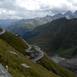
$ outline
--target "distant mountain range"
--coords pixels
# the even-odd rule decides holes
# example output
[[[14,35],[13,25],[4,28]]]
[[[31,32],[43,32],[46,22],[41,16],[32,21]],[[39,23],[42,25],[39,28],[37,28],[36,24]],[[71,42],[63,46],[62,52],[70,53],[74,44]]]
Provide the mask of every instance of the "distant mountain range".
[[[14,27],[17,27],[18,28],[18,27],[25,27],[31,30],[34,29],[36,27],[47,23],[57,19],[62,18],[62,17],[66,17],[67,19],[71,19],[71,18],[77,18],[77,11],[75,11],[73,14],[71,11],[67,11],[66,13],[63,14],[60,13],[53,16],[48,15],[44,17],[37,17],[37,18],[33,18],[33,19],[20,19],[18,20],[18,19],[0,19],[0,27],[5,27],[5,28],[7,27],[11,29],[14,29]],[[11,27],[11,28],[10,27]]]
[[[31,19],[22,19],[18,21],[17,21],[13,24],[9,24],[12,25],[13,28],[17,26],[20,26],[18,27],[22,26],[23,27],[24,26],[28,28],[29,29],[33,29],[38,26],[45,24],[54,20],[65,17],[68,19],[77,18],[77,12],[76,10],[73,14],[71,11],[67,11],[66,13],[62,14],[60,13],[52,16],[48,15],[44,17],[38,17]],[[14,21],[16,20],[11,20]],[[6,23],[6,22],[5,21],[5,23]],[[10,27],[10,26],[9,25],[9,27]]]
[[[32,30],[37,27],[50,22],[57,19],[65,17],[68,19],[77,18],[77,11],[73,13],[70,11],[67,12],[63,14],[57,14],[53,16],[51,16],[47,15],[46,17],[38,18],[38,17],[33,19],[29,19],[15,20],[12,19],[11,21],[10,19],[6,20],[0,20],[0,25],[1,27],[5,27],[8,31],[10,31],[14,33],[16,33],[22,36],[26,36],[26,38],[30,38],[31,35],[31,37],[36,35],[36,33],[32,33]]]
[[[68,11],[63,14],[60,13],[52,16],[48,15],[44,17],[38,17],[31,19],[18,19],[20,20],[16,19],[0,19],[0,26],[9,26],[14,25],[12,26],[16,25],[20,25],[19,24],[23,26],[24,24],[27,28],[32,29],[40,25],[45,24],[52,21],[53,20],[58,19],[63,17],[70,18],[70,19],[73,18],[77,18],[77,12],[76,10],[73,14],[71,11]]]

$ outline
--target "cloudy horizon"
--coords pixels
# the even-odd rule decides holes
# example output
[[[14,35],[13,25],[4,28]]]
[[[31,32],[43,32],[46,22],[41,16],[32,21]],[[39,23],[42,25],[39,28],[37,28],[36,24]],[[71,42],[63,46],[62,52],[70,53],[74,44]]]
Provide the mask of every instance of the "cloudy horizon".
[[[23,19],[27,18],[25,19],[29,18],[38,17],[42,17],[47,15],[51,15],[59,13],[65,12],[69,10],[73,12],[76,10],[77,10],[77,0],[0,0],[0,19],[6,19],[10,18],[14,19],[17,18],[18,19],[25,18]]]

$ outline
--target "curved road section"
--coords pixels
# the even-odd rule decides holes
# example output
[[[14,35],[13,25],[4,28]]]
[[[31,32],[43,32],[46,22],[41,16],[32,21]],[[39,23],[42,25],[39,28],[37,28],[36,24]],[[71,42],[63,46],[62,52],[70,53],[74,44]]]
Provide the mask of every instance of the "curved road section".
[[[42,49],[37,46],[34,46],[35,49],[38,53],[39,51],[37,58],[36,56],[33,60],[34,62],[38,61],[43,58],[44,54],[45,53],[41,50]]]
[[[29,45],[29,48],[27,49],[26,50],[27,53],[29,53],[31,58],[33,62],[37,62],[38,61],[44,57],[44,53],[41,49],[40,47],[32,45]]]
[[[5,31],[3,28],[1,32],[0,30],[0,35],[2,35],[6,32]]]
[[[41,49],[40,47],[33,45],[29,45],[23,38],[22,40],[28,45],[28,49],[26,49],[26,52],[29,53],[31,58],[33,62],[36,62],[39,61],[42,57],[43,59],[44,53]],[[0,35],[3,35],[6,31],[3,29],[0,30]]]
[[[40,47],[33,45],[28,44],[23,38],[22,40],[28,45],[28,49],[24,50],[29,54],[31,55],[29,55],[31,59],[33,62],[37,62],[38,61],[44,57],[44,53],[41,49]]]

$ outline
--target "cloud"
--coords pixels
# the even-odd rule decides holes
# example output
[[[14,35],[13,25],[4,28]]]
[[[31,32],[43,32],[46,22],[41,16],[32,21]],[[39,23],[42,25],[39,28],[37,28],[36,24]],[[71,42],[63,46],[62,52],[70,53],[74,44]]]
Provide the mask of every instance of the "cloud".
[[[3,17],[3,19],[8,18],[26,18],[41,17],[47,15],[47,14],[52,15],[58,13],[62,13],[67,11],[70,10],[74,12],[76,9],[77,11],[77,0],[0,0],[0,16],[1,20]]]

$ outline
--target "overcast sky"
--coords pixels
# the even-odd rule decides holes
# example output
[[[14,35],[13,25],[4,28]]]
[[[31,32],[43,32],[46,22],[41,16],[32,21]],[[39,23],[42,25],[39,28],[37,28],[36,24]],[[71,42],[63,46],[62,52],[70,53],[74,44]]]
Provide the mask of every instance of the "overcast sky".
[[[77,11],[77,0],[0,0],[0,19],[4,18],[2,19],[11,18],[28,18],[37,17],[44,16],[48,14],[48,15],[52,15],[56,13],[60,13],[65,12],[69,10],[71,10],[73,13],[76,9]]]

